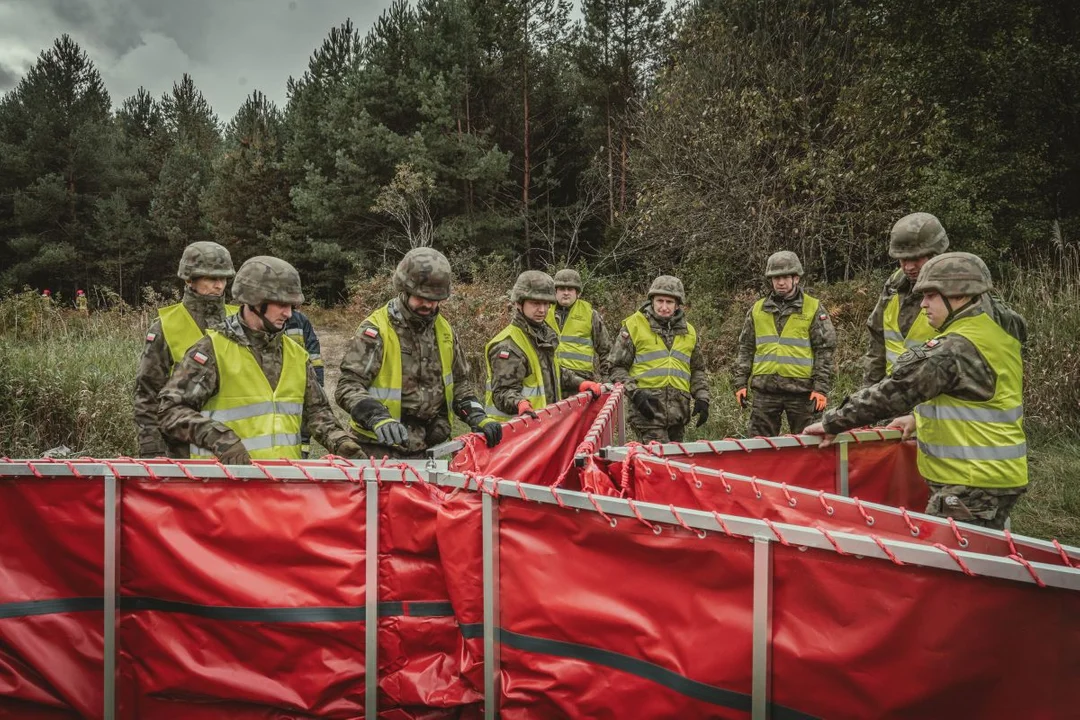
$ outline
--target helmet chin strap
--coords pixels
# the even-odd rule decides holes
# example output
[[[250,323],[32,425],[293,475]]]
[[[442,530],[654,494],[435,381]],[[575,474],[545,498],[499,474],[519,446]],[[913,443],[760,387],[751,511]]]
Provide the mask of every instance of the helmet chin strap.
[[[269,334],[274,334],[282,331],[277,327],[266,318],[265,313],[268,307],[268,303],[263,302],[260,306],[246,305],[261,321],[263,331]]]
[[[957,308],[953,308],[949,298],[945,295],[941,295],[941,299],[947,310],[947,315],[942,325],[943,328],[949,324],[957,313],[961,312],[972,305],[978,298],[978,296],[974,296],[970,298],[964,304]]]

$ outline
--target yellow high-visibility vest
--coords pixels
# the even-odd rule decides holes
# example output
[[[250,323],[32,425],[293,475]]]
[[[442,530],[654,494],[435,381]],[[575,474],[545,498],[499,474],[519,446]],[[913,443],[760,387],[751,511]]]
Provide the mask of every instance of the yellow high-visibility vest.
[[[901,331],[899,320],[900,298],[899,294],[894,294],[887,303],[883,316],[883,329],[886,359],[886,374],[891,376],[895,362],[900,355],[910,349],[919,347],[932,338],[938,333],[930,324],[925,311],[921,308],[906,335]],[[893,279],[897,278],[894,273]]]
[[[545,322],[559,335],[559,342],[555,355],[556,362],[562,367],[587,376],[594,371],[594,348],[592,336],[592,325],[593,307],[586,301],[578,299],[570,309],[563,327],[559,328],[555,312],[555,304],[550,305]]]
[[[756,340],[755,354],[752,369],[752,376],[777,375],[789,378],[810,379],[812,375],[814,357],[810,337],[810,328],[820,304],[817,299],[804,293],[802,311],[788,316],[782,333],[778,333],[774,314],[764,311],[765,298],[756,301],[752,311]]]
[[[926,479],[943,484],[993,488],[1021,487],[1028,483],[1025,433],[1023,429],[1023,369],[1019,342],[1005,331],[988,315],[984,313],[954,321],[940,336],[958,334],[971,341],[996,374],[995,394],[989,401],[971,401],[944,394],[917,406],[915,413],[918,444],[917,464],[920,472]]]
[[[688,333],[674,336],[672,347],[668,349],[660,335],[653,331],[646,316],[639,310],[624,320],[623,324],[632,339],[635,349],[634,361],[629,374],[636,382],[638,389],[655,389],[670,387],[689,393],[691,376],[690,360],[696,344],[697,336],[695,328],[687,322]]]
[[[165,341],[170,351],[174,366],[182,360],[188,349],[204,336],[190,312],[182,303],[178,303],[160,308],[158,312]],[[226,304],[225,309],[226,316],[234,315],[239,312],[239,306]]]
[[[485,390],[485,411],[489,417],[503,423],[512,417],[497,408],[493,398],[493,374],[490,358],[490,352],[493,347],[507,338],[512,339],[525,355],[530,369],[529,373],[522,382],[522,395],[529,400],[535,411],[547,406],[547,394],[539,356],[525,332],[515,325],[509,325],[488,342],[485,348],[485,359],[487,370]],[[558,362],[554,364],[555,387],[554,392],[556,399],[561,399],[561,374]]]
[[[400,421],[402,416],[402,393],[403,379],[400,340],[390,321],[388,305],[384,305],[366,318],[364,322],[374,326],[382,338],[382,358],[379,372],[368,389],[369,395],[385,407],[393,419]],[[441,368],[447,414],[452,428],[453,422],[452,404],[454,396],[453,355],[453,330],[446,319],[439,314],[435,320],[434,329]],[[360,434],[370,439],[376,439],[375,433],[360,426],[352,419],[351,426]]]
[[[207,330],[213,345],[218,371],[218,392],[202,407],[202,415],[225,425],[238,435],[251,457],[255,459],[301,459],[301,426],[306,387],[307,352],[295,343],[282,340],[283,362],[277,388],[272,388],[251,349],[233,341],[215,330]],[[192,458],[210,458],[214,455],[208,450],[191,445]]]

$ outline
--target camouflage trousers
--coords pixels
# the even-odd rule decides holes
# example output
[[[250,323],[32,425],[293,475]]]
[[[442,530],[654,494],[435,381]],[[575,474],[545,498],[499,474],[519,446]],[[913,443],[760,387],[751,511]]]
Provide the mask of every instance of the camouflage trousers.
[[[820,416],[815,410],[808,393],[769,393],[755,390],[751,398],[750,420],[747,435],[753,437],[759,436],[770,437],[780,435],[782,417],[786,413],[790,433],[799,433],[807,426],[818,420]]]
[[[356,438],[366,456],[378,459],[385,457],[400,459],[425,459],[427,449],[447,441],[450,437],[451,431],[446,417],[442,416],[429,420],[406,417],[401,420],[408,430],[408,439],[405,447],[382,445],[365,436],[360,436]]]
[[[1027,490],[1026,486],[1004,489],[975,487],[963,485],[946,485],[927,480],[930,491],[930,495],[925,512],[930,515],[948,518],[984,527],[1001,530],[1018,499]]]
[[[631,426],[641,443],[646,444],[654,441],[663,443],[672,442],[682,442],[685,435],[685,424],[681,424],[668,426],[658,426],[652,425],[644,427],[640,427],[632,423]]]

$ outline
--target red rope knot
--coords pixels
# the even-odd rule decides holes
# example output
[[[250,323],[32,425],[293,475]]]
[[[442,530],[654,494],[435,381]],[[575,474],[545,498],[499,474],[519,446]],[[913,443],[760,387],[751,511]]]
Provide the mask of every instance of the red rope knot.
[[[500,497],[497,480],[494,476],[487,476],[486,478],[482,477],[478,479],[478,489],[495,499]]]
[[[823,490],[819,492],[818,497],[820,503],[825,510],[828,516],[832,516],[835,512],[835,508],[829,505],[825,497],[825,493]]]
[[[718,524],[723,533],[729,537],[734,537],[733,533],[730,530],[720,515],[715,511],[713,511],[714,518]]]
[[[630,507],[638,521],[650,528],[654,534],[658,535],[662,533],[662,528],[658,525],[651,523],[644,518],[638,510],[636,505],[632,499],[627,498],[627,501]]]
[[[516,486],[518,490],[519,495],[523,501],[529,502],[529,499],[525,493],[522,484],[520,480],[515,480]]]
[[[1022,565],[1029,573],[1038,587],[1045,588],[1046,584],[1037,573],[1032,565],[1025,559],[1019,555],[1015,554],[1010,554],[1007,558]]]
[[[852,500],[868,526],[873,526],[875,522],[874,518],[868,514],[858,497],[856,495]]]
[[[957,540],[959,547],[963,549],[969,546],[969,541],[961,533],[955,521],[952,517],[948,517],[947,520]],[[1010,541],[1010,545],[1012,545],[1011,540]]]
[[[557,504],[561,508],[565,508],[566,506],[560,495],[557,490],[554,486],[549,486],[549,489]]]
[[[903,566],[906,564],[897,558],[893,552],[889,549],[879,537],[873,534],[870,534],[871,539],[877,544],[890,561],[899,566]]]
[[[1010,554],[1014,555],[1023,556],[1017,550],[1014,543],[1012,536],[1008,528],[1004,528],[1003,533],[1008,544],[1009,548]]]
[[[750,481],[751,486],[755,495],[757,499],[762,499],[762,493],[757,484],[756,476],[751,476]]]
[[[687,524],[678,512],[673,504],[669,504],[669,509],[672,514],[680,526],[687,530],[696,534],[699,539],[704,539],[707,535],[706,531],[693,528]]]
[[[378,463],[377,465],[374,456],[370,458],[373,468],[377,485],[381,490],[383,483],[381,473],[381,467]],[[389,456],[384,456],[383,460],[384,462]]]
[[[606,514],[602,509],[592,493],[586,493],[587,498],[596,510],[610,525],[614,529],[617,525],[617,520]]]
[[[633,459],[637,451],[637,447],[631,447],[625,460],[624,460],[620,482],[621,489],[624,494],[630,489],[630,475],[632,471],[632,465]]]
[[[793,508],[797,506],[797,500],[792,496],[788,490],[786,483],[781,483],[781,487],[789,505]]]
[[[422,484],[426,483],[426,478],[420,474],[418,470],[413,466],[407,463],[402,463],[399,467],[402,473],[403,477],[411,473],[415,478],[417,483]]]
[[[837,553],[843,556],[851,555],[842,549],[834,537],[824,528],[819,525],[815,525],[814,529],[818,530],[833,547]]]
[[[1073,568],[1074,566],[1066,552],[1057,539],[1053,539],[1052,542],[1056,549],[1057,549],[1062,560],[1065,565],[1070,568]]]
[[[949,555],[965,574],[972,577],[976,576],[957,554],[956,552],[940,543],[934,543],[933,546]]]
[[[779,542],[785,547],[790,546],[790,543],[783,537],[779,531],[775,526],[772,521],[766,518],[762,518],[762,521],[766,524],[776,537]]]
[[[919,529],[911,520],[906,509],[902,505],[899,509],[904,520],[913,536],[918,537],[920,533]]]
[[[697,474],[696,466],[690,466],[690,475],[694,485],[698,489],[702,489],[703,485]]]

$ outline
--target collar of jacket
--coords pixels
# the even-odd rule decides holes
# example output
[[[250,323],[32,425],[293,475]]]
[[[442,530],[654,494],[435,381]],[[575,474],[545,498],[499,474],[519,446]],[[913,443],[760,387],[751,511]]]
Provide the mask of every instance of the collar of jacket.
[[[251,347],[260,351],[270,346],[281,336],[282,332],[269,333],[250,328],[242,322],[240,312],[226,318],[219,329],[225,335],[239,344]]]
[[[524,314],[515,307],[513,310],[511,323],[526,332],[538,347],[555,347],[558,343],[558,337],[555,331],[545,322],[535,324],[528,320]]]
[[[684,310],[679,306],[670,318],[662,318],[656,315],[653,310],[651,302],[646,302],[640,309],[649,321],[652,329],[657,333],[672,332],[675,334],[684,334],[688,331]]]
[[[774,293],[770,293],[765,299],[762,309],[767,312],[775,314],[789,307],[793,307],[797,310],[801,310],[803,305],[803,290],[801,286],[796,289],[794,296],[790,298],[779,297]]]
[[[389,301],[388,312],[392,320],[404,327],[416,332],[423,332],[433,326],[438,313],[425,317],[419,315],[408,307],[408,296],[403,293]]]

